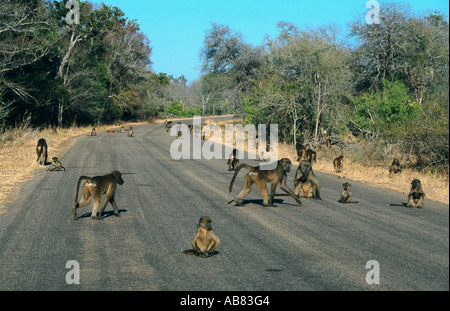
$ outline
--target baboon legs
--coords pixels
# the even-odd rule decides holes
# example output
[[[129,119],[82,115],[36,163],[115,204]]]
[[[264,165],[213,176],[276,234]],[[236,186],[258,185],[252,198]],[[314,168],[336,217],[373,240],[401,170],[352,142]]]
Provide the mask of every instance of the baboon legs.
[[[98,210],[101,202],[101,197],[98,199],[94,199],[94,203],[93,210],[91,216],[92,219],[102,219],[101,215],[102,215],[108,203],[110,203],[113,207],[115,216],[120,217],[120,213],[119,212],[118,207],[114,199],[114,196],[110,197],[109,198],[106,194],[104,200],[104,201],[100,211],[100,214],[98,214]],[[77,203],[73,206],[73,216],[76,221],[78,218],[76,213],[76,209],[83,207],[90,204],[92,199],[92,197],[90,193],[86,188],[83,193],[83,196],[81,201]]]

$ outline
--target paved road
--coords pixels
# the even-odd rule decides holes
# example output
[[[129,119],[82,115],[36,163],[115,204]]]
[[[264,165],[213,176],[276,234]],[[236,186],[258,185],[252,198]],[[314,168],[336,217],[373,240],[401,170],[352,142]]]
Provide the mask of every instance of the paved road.
[[[322,187],[322,202],[303,198],[303,207],[298,207],[291,197],[276,198],[277,208],[263,208],[261,197],[256,189],[244,200],[245,206],[239,208],[229,203],[242,187],[243,172],[230,195],[227,190],[232,174],[226,170],[225,160],[171,160],[168,149],[175,138],[167,134],[162,125],[135,126],[135,138],[129,138],[123,133],[109,134],[99,133],[97,137],[80,137],[70,151],[61,159],[67,172],[42,172],[23,186],[20,199],[6,207],[7,213],[0,215],[0,290],[281,290],[449,290],[449,206],[428,201],[422,210],[388,206],[389,203],[404,202],[406,195],[357,182],[352,182],[354,197],[361,203],[343,206],[337,202],[343,180],[326,174],[316,173]],[[90,220],[90,206],[79,210],[79,221],[73,221],[71,213],[77,179],[81,175],[102,175],[115,169],[124,173],[125,184],[117,188],[116,199],[122,217],[114,217],[110,206],[103,220]],[[216,256],[206,259],[186,255],[181,252],[188,248],[198,220],[203,214],[212,217],[215,231],[222,241]],[[380,284],[368,285],[365,274],[372,275],[366,264],[370,259],[379,262]],[[69,260],[78,261],[80,270],[80,284],[66,284],[66,275],[74,271],[74,266],[65,267]],[[295,169],[289,174],[288,185],[291,189]]]

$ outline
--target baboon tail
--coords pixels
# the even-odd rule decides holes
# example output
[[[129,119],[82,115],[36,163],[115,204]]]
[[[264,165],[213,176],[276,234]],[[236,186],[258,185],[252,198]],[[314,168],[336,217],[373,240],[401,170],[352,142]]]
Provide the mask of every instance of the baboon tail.
[[[197,256],[197,254],[195,250],[191,249],[189,250],[187,250],[183,251],[184,254]]]
[[[85,176],[80,176],[77,184],[76,192],[75,203],[78,203],[78,197],[79,189],[81,181],[87,179],[91,177]]]
[[[230,194],[232,192],[232,188],[235,180],[240,170],[244,167],[249,170],[255,168],[247,164],[243,163],[244,164],[239,165],[234,174],[230,184],[229,186],[229,190]]]

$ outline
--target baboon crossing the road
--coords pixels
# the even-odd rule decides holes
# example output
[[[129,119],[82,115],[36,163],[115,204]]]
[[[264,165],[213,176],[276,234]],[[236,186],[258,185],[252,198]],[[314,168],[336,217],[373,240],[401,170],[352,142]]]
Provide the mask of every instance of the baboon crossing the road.
[[[120,216],[118,208],[114,198],[116,188],[117,184],[122,185],[124,182],[119,171],[116,170],[107,175],[91,177],[85,176],[80,176],[77,185],[75,201],[72,211],[74,219],[77,220],[78,218],[76,213],[76,209],[87,205],[91,202],[92,197],[94,200],[94,204],[91,216],[92,219],[102,219],[101,216],[107,204],[110,203],[113,207],[115,216]],[[80,184],[82,180],[87,180],[83,188],[83,193],[81,201],[78,202],[78,195]],[[97,214],[101,199],[101,195],[105,195],[103,204],[99,214]]]

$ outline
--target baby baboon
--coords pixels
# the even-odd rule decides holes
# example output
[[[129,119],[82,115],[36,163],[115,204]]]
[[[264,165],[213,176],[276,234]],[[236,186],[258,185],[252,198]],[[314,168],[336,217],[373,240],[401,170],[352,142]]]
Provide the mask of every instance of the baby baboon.
[[[239,164],[239,159],[237,159],[237,150],[238,149],[234,148],[227,163],[228,165],[228,171],[235,171],[235,170]]]
[[[389,169],[389,177],[391,177],[392,173],[396,174],[401,172],[402,170],[400,166],[400,161],[398,159],[394,159]]]
[[[306,152],[306,148],[303,144],[299,143],[296,144],[297,157],[298,155],[297,161],[299,161],[299,162],[304,159],[305,159]]]
[[[182,131],[178,131],[176,138],[177,139],[181,138],[182,136]]]
[[[342,171],[343,167],[343,161],[344,155],[340,155],[340,156],[334,159],[333,162],[334,169],[336,173],[338,173]]]
[[[423,208],[424,202],[424,198],[425,194],[422,189],[421,185],[421,181],[418,179],[414,179],[411,184],[411,189],[409,194],[408,195],[408,201],[407,206],[410,207],[419,208]]]
[[[205,258],[210,257],[215,254],[215,250],[220,244],[220,240],[217,235],[214,234],[211,223],[212,221],[209,217],[204,216],[199,219],[198,227],[193,239],[192,244],[193,249],[184,251],[184,253],[190,255],[194,255]]]
[[[342,184],[344,190],[343,191],[340,197],[339,203],[358,203],[358,201],[352,201],[351,186],[352,185],[346,182]]]
[[[117,184],[122,185],[124,182],[119,171],[115,170],[107,175],[91,177],[85,176],[80,176],[77,185],[75,203],[72,210],[74,219],[77,220],[78,218],[76,213],[76,209],[87,205],[91,202],[92,197],[94,200],[94,204],[91,216],[92,219],[101,219],[101,216],[108,202],[113,206],[115,216],[120,216],[118,208],[114,198],[116,188]],[[83,190],[83,194],[82,198],[78,203],[78,197],[79,187],[82,180],[86,180]],[[98,216],[97,213],[101,199],[101,195],[105,195],[102,207]]]
[[[91,136],[96,136],[96,129],[94,126],[91,132]]]
[[[237,170],[235,172],[229,187],[230,194],[232,191],[233,184],[240,170],[244,167],[249,170],[249,173],[245,176],[243,189],[234,200],[237,206],[240,206],[240,202],[245,196],[249,194],[254,183],[257,185],[261,192],[263,199],[263,206],[273,206],[273,200],[277,184],[280,183],[280,188],[292,197],[299,205],[303,204],[300,200],[286,185],[286,177],[290,170],[292,163],[288,158],[284,158],[279,160],[276,168],[272,170],[260,170],[260,168],[251,166],[244,163],[238,166]],[[266,183],[271,183],[271,189],[270,200],[268,197],[268,189]]]
[[[320,192],[320,185],[313,172],[310,161],[306,160],[302,160],[299,164],[294,181],[294,188],[295,186],[294,193],[295,195],[304,198],[313,198],[321,201]]]
[[[46,165],[48,154],[48,147],[45,139],[42,138],[38,140],[38,141],[36,149],[37,157],[37,161],[39,161],[39,164],[42,165]]]
[[[59,171],[63,169],[65,171],[66,171],[64,166],[62,166],[62,164],[58,159],[58,157],[52,157],[53,162],[51,166],[47,171],[52,171],[57,170]]]

